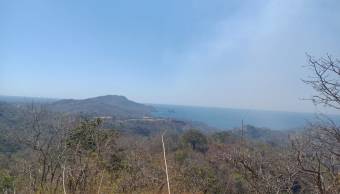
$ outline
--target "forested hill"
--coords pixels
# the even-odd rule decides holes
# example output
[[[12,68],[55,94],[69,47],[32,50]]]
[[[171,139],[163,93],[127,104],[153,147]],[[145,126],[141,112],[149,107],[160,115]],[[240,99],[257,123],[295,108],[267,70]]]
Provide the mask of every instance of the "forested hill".
[[[76,113],[80,113],[97,116],[104,117],[138,117],[149,116],[152,111],[153,111],[153,107],[138,103],[132,101],[123,96],[113,95],[105,95],[107,96],[102,96],[80,100],[72,99],[59,100],[48,105],[50,110],[59,112]]]

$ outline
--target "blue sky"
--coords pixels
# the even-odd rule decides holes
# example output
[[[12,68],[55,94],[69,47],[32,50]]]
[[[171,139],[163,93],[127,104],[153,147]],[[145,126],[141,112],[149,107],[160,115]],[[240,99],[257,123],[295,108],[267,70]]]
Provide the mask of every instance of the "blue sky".
[[[340,58],[340,2],[336,0],[225,0],[218,1],[182,0],[166,1],[152,0],[136,1],[126,0],[90,1],[82,0],[77,1],[61,0],[57,1],[39,0],[26,1],[4,0],[0,2],[0,95],[6,95],[69,98],[84,98],[108,94],[120,94],[139,102],[260,109],[298,111],[313,111],[317,110],[312,103],[300,100],[313,94],[312,90],[300,81],[307,76],[308,71],[302,67],[306,62],[305,52],[320,58],[328,53]]]

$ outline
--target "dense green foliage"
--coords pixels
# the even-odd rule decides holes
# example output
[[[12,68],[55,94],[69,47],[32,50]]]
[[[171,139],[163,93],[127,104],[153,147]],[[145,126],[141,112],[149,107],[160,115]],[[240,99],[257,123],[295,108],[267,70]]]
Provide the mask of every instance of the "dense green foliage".
[[[194,129],[190,129],[190,130],[184,132],[184,133],[182,136],[182,141],[185,146],[189,146],[191,149],[195,151],[206,152],[208,148],[208,142],[206,137],[199,131]]]

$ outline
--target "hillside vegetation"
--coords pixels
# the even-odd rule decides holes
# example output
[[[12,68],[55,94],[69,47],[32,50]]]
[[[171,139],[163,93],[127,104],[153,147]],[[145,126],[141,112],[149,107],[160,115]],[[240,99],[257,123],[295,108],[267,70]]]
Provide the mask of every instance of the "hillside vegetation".
[[[141,193],[168,193],[165,165],[165,155],[169,174],[169,185],[172,193],[221,193],[242,194],[247,193],[266,194],[270,193],[293,194],[331,194],[340,193],[340,129],[332,120],[326,119],[308,126],[299,132],[280,132],[252,126],[246,126],[227,131],[219,131],[197,123],[161,118],[145,117],[153,108],[132,102],[123,97],[106,96],[83,100],[65,100],[40,104],[0,102],[0,190],[4,193],[37,193],[41,194],[56,193],[72,194]],[[317,77],[304,81],[315,89],[314,102],[335,108],[340,108],[340,93],[334,82],[334,77],[338,78],[340,67],[330,58],[318,60],[310,59],[310,64]],[[163,134],[165,154],[162,148],[162,136]],[[329,77],[333,73],[333,79]]]
[[[132,117],[138,117],[149,116],[153,109],[153,107],[142,104],[137,103],[129,100],[124,96],[110,95],[106,95],[108,96],[103,96],[81,100],[68,99],[64,100],[60,100],[53,103],[49,105],[49,109],[55,111],[59,112],[74,113],[79,113],[98,116],[105,117],[121,117],[125,118]]]

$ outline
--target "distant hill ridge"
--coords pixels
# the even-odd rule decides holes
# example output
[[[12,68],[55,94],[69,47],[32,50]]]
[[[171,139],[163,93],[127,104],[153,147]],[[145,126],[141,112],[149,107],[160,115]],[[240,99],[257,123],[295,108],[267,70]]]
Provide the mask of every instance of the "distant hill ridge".
[[[49,103],[54,102],[61,99],[52,98],[36,97],[17,96],[10,96],[0,95],[0,102],[14,103],[18,104],[29,103]]]
[[[124,96],[114,95],[105,95],[107,96],[102,96],[91,98],[79,100],[73,99],[66,99],[57,101],[50,104],[49,106],[53,111],[73,113],[83,113],[92,115],[97,116],[102,116],[125,117],[138,117],[149,116],[153,110],[153,107],[146,105],[134,102],[128,99]]]

